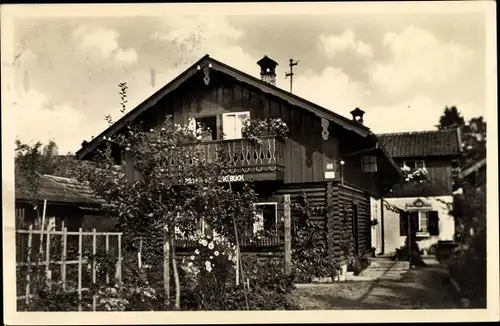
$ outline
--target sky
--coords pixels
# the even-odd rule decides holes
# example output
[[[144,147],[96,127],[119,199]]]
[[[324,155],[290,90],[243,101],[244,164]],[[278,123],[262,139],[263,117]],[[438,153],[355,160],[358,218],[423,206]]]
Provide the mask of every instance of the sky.
[[[13,57],[14,77],[11,106],[17,117],[16,137],[25,142],[56,140],[61,153],[76,152],[83,141],[97,135],[107,127],[104,117],[109,114],[116,121],[121,115],[118,83],[128,82],[128,110],[132,109],[199,59],[205,54],[256,77],[260,77],[257,61],[265,54],[279,63],[277,70],[277,87],[289,90],[289,80],[285,78],[290,57],[300,61],[294,70],[293,93],[348,118],[356,106],[366,111],[364,122],[375,133],[433,130],[446,106],[456,106],[466,119],[486,114],[486,21],[483,13],[408,12],[402,13],[329,13],[314,15],[291,11],[287,14],[252,14],[227,15],[221,10],[211,15],[174,15],[172,11],[156,11],[146,16],[114,16],[90,15],[16,18],[13,22]]]

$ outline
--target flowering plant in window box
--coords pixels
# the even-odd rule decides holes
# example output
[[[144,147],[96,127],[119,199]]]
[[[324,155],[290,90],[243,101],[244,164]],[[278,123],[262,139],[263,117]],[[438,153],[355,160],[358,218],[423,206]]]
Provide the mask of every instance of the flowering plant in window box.
[[[264,120],[260,119],[253,119],[245,120],[243,124],[242,131],[242,135],[246,138],[257,143],[261,143],[260,137],[271,136],[276,136],[282,138],[286,138],[289,131],[289,129],[285,122],[280,118],[269,118]]]
[[[277,136],[282,138],[286,138],[288,134],[289,130],[289,129],[286,123],[280,118],[271,118],[273,119],[268,119],[266,120],[268,125],[268,131],[269,135]]]
[[[425,167],[413,169],[413,170],[409,167],[405,165],[404,164],[401,168],[401,169],[403,173],[404,179],[407,182],[411,182],[409,181],[421,183],[425,181],[429,180],[429,177],[427,169]]]

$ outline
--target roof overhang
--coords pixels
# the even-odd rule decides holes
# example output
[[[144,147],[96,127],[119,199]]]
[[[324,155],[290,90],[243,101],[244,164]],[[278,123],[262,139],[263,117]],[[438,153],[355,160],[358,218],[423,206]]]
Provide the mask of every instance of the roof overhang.
[[[210,69],[218,71],[230,76],[239,81],[250,85],[259,89],[263,92],[277,97],[291,104],[305,109],[319,117],[339,125],[344,128],[355,132],[364,137],[372,134],[369,128],[320,106],[279,88],[218,61],[206,55],[174,79],[125,115],[89,142],[76,152],[76,156],[79,160],[84,159],[104,141],[104,137],[109,137],[115,134],[131,123],[141,114],[153,106],[160,100],[183,84],[187,80],[197,74],[203,74],[202,68],[206,67],[210,65]]]

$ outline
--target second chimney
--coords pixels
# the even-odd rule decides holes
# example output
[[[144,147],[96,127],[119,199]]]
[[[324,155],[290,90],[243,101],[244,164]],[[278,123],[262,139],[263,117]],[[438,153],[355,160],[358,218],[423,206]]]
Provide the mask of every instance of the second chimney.
[[[261,67],[261,79],[266,82],[274,86],[276,85],[276,66],[278,66],[278,63],[271,59],[266,55],[256,63]]]
[[[352,116],[352,119],[357,122],[361,124],[363,124],[363,116],[365,113],[364,111],[358,108],[356,108],[350,112]]]

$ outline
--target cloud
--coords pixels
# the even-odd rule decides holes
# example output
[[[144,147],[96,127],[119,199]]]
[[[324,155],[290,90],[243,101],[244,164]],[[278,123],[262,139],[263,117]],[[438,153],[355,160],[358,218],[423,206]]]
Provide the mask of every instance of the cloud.
[[[379,63],[374,65],[371,70],[371,81],[374,86],[390,95],[402,94],[416,88],[423,90],[434,90],[439,86],[444,86],[448,83],[454,83],[461,77],[466,78],[465,73],[474,59],[474,51],[454,42],[446,42],[436,38],[431,32],[411,26],[399,33],[386,33],[383,39],[383,45],[391,52],[392,60],[386,63]]]
[[[318,75],[307,73],[294,79],[293,86],[294,93],[308,100],[318,104],[332,111],[345,116],[350,116],[349,112],[356,107],[364,107],[367,101],[370,91],[364,84],[353,80],[340,69],[333,67],[327,67]]]
[[[128,49],[124,50],[120,49],[116,52],[115,57],[115,59],[120,62],[122,62],[126,64],[131,64],[137,61],[138,59],[138,54],[135,49]]]
[[[11,92],[12,104],[11,112],[17,125],[14,130],[17,138],[26,143],[33,143],[40,141],[45,144],[50,140],[55,140],[59,148],[59,153],[65,153],[69,151],[74,152],[79,148],[82,141],[91,135],[101,131],[103,127],[102,123],[92,124],[86,119],[85,114],[66,104],[56,105],[51,105],[46,95],[31,88],[28,93],[20,92]]]
[[[364,42],[358,39],[355,34],[352,30],[345,30],[342,34],[338,35],[320,35],[318,38],[318,43],[320,50],[324,52],[328,56],[332,58],[336,56],[340,52],[352,51],[359,56],[365,58],[373,58],[373,49],[371,45]]]
[[[176,51],[169,56],[183,56],[181,67],[185,68],[206,54],[214,58],[252,75],[258,75],[259,71],[257,67],[256,63],[259,58],[254,57],[245,51],[237,42],[241,40],[244,35],[244,32],[230,24],[226,17],[220,16],[183,16],[170,19],[164,23],[163,30],[158,30],[150,34],[150,39],[163,42],[170,45],[171,51]]]
[[[122,49],[118,41],[120,34],[115,30],[107,28],[93,27],[87,25],[83,25],[76,28],[73,33],[73,36],[78,49],[86,54],[91,55],[98,59],[113,60],[120,63],[129,64],[135,63],[138,59],[138,55],[135,49],[131,48],[127,49]]]
[[[418,130],[433,130],[439,122],[439,118],[443,113],[445,107],[456,106],[462,114],[466,120],[482,114],[481,109],[472,103],[468,102],[452,103],[441,102],[427,96],[417,95],[410,99],[393,105],[379,105],[368,108],[364,118],[365,124],[376,133],[391,132],[420,131]]]
[[[230,40],[235,40],[239,39],[244,35],[243,31],[237,29],[229,23],[225,17],[221,16],[214,16],[182,16],[169,18],[164,24],[165,31],[161,30],[153,32],[150,36],[153,40],[157,40],[182,43],[188,43],[192,45],[203,43],[210,43],[215,42],[219,43]]]

